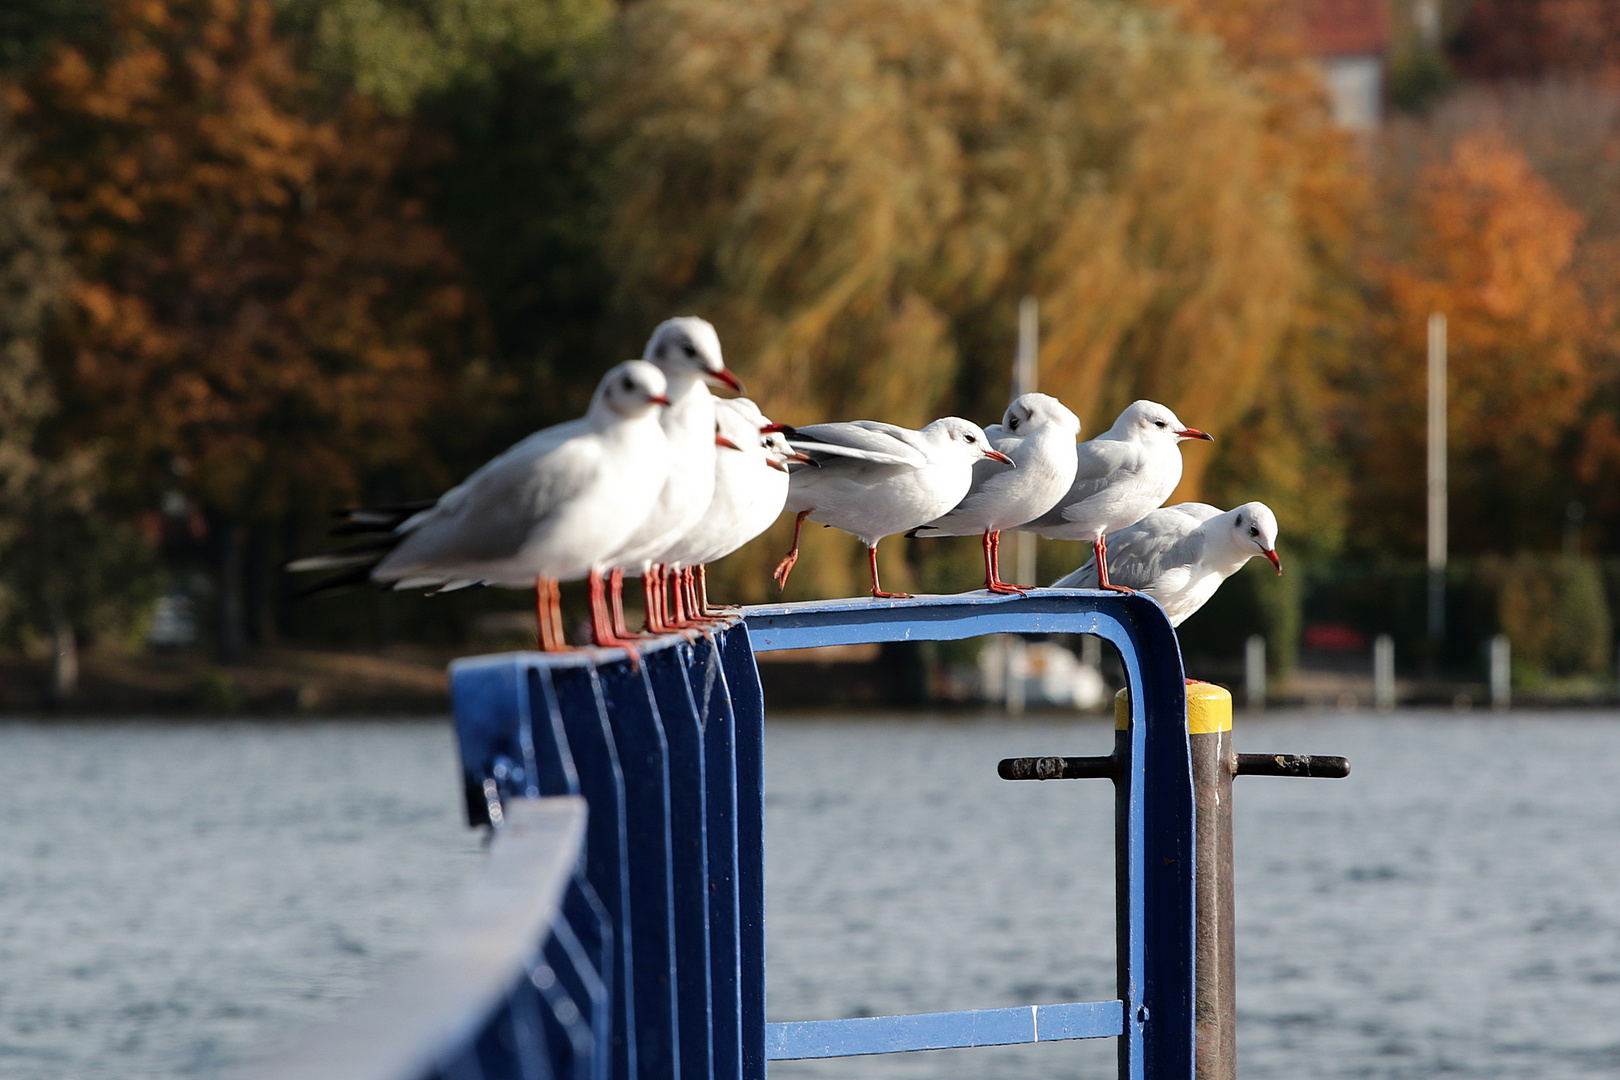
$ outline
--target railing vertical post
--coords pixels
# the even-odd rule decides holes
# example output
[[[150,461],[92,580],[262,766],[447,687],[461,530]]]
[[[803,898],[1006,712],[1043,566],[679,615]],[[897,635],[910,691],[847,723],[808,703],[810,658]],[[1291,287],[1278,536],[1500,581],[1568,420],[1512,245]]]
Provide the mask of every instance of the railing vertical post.
[[[708,840],[713,1051],[711,1067],[715,1080],[741,1080],[743,1066],[741,925],[738,886],[738,861],[736,727],[717,645],[711,639],[680,647],[687,660],[688,681],[704,728],[705,773],[707,781],[706,819]]]
[[[1195,907],[1196,858],[1192,780],[1186,728],[1186,701],[1178,648],[1172,636],[1167,651],[1147,643],[1123,657],[1129,682],[1128,692],[1116,699],[1116,895],[1120,998],[1126,1008],[1125,1030],[1119,1041],[1121,1080],[1192,1076],[1195,1058]]]
[[[1187,719],[1195,801],[1196,893],[1196,1080],[1236,1080],[1234,906],[1232,826],[1232,783],[1237,762],[1232,740],[1233,707],[1229,691],[1211,684],[1198,682],[1187,685]]]
[[[744,1080],[766,1080],[765,1035],[766,1011],[764,836],[764,709],[763,692],[746,626],[739,624],[719,633],[721,654],[735,722],[735,756],[737,775],[738,884],[740,937],[742,1063]]]

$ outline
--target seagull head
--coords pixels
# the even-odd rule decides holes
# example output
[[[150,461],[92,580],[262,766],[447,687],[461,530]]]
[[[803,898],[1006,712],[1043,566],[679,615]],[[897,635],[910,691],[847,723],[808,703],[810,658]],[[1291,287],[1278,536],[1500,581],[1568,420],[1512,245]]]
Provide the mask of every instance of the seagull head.
[[[1003,417],[1001,426],[1008,435],[1025,436],[1039,429],[1050,427],[1069,433],[1071,438],[1078,438],[1082,425],[1078,417],[1057,399],[1046,394],[1031,392],[1019,396],[1008,407]]]
[[[644,350],[643,359],[658,365],[672,381],[680,379],[698,379],[741,392],[741,381],[725,366],[717,333],[707,320],[692,315],[667,319],[655,329]]]
[[[1207,432],[1185,426],[1167,406],[1147,400],[1138,400],[1126,408],[1116,421],[1111,431],[1116,437],[1151,445],[1172,445],[1187,439],[1214,440]]]
[[[603,376],[593,397],[592,412],[604,409],[617,417],[632,418],[644,415],[670,403],[667,394],[667,381],[663,373],[656,366],[641,360],[629,360],[616,365]]]
[[[1006,455],[994,449],[985,433],[978,425],[959,417],[946,417],[934,421],[922,430],[922,434],[938,445],[965,459],[970,463],[984,456],[1012,467],[1015,463]]]
[[[1266,504],[1257,501],[1244,504],[1230,511],[1232,544],[1244,560],[1258,553],[1270,561],[1278,574],[1282,573],[1281,561],[1275,549],[1278,531],[1277,521],[1273,512]]]

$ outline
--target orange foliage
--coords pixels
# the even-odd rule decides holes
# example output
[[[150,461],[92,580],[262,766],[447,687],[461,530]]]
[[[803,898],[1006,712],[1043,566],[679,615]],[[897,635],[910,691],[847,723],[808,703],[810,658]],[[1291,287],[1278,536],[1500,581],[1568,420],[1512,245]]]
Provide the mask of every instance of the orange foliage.
[[[130,476],[163,476],[174,465],[197,496],[228,517],[262,516],[309,499],[311,487],[330,495],[351,493],[363,468],[410,453],[417,421],[443,388],[434,353],[445,346],[467,305],[448,249],[417,200],[401,194],[398,181],[410,131],[351,96],[322,113],[287,46],[277,38],[269,0],[112,0],[108,31],[97,41],[62,45],[40,71],[10,93],[12,112],[37,142],[31,175],[52,198],[69,234],[79,279],[67,335],[72,365],[66,392],[91,434],[113,437]]]
[[[1452,481],[1452,533],[1455,550],[1501,550],[1522,542],[1558,515],[1537,503],[1567,491],[1559,448],[1575,437],[1592,385],[1586,349],[1593,330],[1593,311],[1569,271],[1584,221],[1533,171],[1522,153],[1499,134],[1488,132],[1460,136],[1445,157],[1422,170],[1413,202],[1411,250],[1385,269],[1384,289],[1387,306],[1363,415],[1367,474],[1388,482],[1362,488],[1363,498],[1409,502],[1407,543],[1415,548],[1421,537],[1426,385],[1426,323],[1431,311],[1448,316],[1449,431]]]

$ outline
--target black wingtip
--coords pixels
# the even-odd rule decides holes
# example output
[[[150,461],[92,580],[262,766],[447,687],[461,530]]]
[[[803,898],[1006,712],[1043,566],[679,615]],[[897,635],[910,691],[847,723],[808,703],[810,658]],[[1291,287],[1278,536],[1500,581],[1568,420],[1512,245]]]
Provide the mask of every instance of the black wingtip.
[[[302,600],[314,596],[358,585],[369,584],[371,572],[375,564],[370,564],[355,567],[345,572],[303,587],[295,591],[292,597],[296,600]]]

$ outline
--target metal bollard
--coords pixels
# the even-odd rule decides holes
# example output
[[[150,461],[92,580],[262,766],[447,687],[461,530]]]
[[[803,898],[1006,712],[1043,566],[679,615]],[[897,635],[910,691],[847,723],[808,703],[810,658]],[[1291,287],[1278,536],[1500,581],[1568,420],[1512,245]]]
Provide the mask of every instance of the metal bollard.
[[[1233,709],[1231,695],[1219,685],[1190,681],[1187,687],[1187,719],[1197,821],[1195,836],[1196,866],[1196,1002],[1195,1006],[1196,1076],[1201,1080],[1236,1080],[1234,908],[1231,790],[1237,760],[1232,745]],[[1115,709],[1130,709],[1123,697]]]
[[[1231,694],[1221,686],[1189,680],[1186,687],[1188,738],[1194,788],[1196,878],[1196,938],[1195,1059],[1197,1080],[1236,1080],[1235,976],[1232,805],[1232,779],[1240,775],[1340,778],[1349,775],[1349,761],[1339,756],[1236,754],[1232,741],[1233,711]],[[1003,759],[997,773],[1008,781],[1117,777],[1117,757],[1103,757],[1051,757]],[[1127,690],[1116,693],[1116,729],[1124,729],[1131,715]]]

